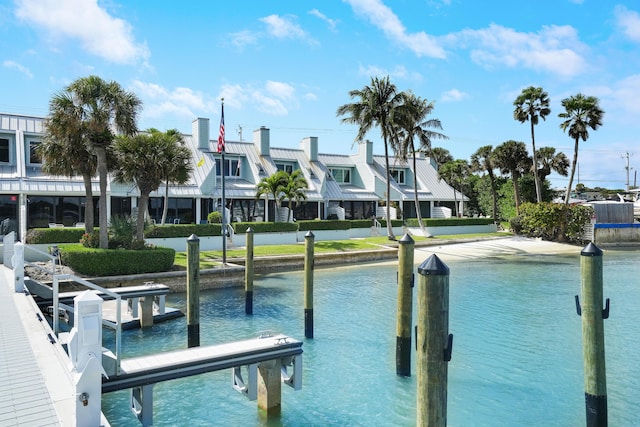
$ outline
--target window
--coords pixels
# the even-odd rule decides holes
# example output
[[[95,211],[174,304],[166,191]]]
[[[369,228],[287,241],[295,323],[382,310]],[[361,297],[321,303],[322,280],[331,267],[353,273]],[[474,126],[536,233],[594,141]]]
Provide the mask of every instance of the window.
[[[4,138],[0,138],[0,163],[9,163],[10,156],[9,153],[10,148],[9,143],[9,139]]]
[[[393,169],[389,171],[391,176],[398,184],[404,184],[405,182],[405,171],[400,169]]]
[[[276,166],[278,170],[287,172],[288,174],[292,174],[294,170],[294,165],[290,163],[275,163]]]
[[[225,177],[240,177],[240,158],[225,158],[225,162],[224,169]],[[222,168],[221,167],[221,158],[215,158],[216,166],[216,176],[220,177]]]
[[[351,182],[350,177],[350,169],[342,168],[329,168],[329,171],[334,180],[339,183],[344,184],[348,184]]]
[[[41,141],[37,140],[30,140],[28,141],[29,147],[29,164],[40,164],[42,163],[42,159],[40,155],[37,151],[37,147],[41,144]]]

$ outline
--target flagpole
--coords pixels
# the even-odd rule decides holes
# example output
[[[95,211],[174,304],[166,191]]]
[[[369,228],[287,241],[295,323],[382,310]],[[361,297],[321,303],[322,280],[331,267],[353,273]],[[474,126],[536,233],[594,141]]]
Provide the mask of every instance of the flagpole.
[[[227,217],[226,212],[225,189],[225,150],[226,152],[225,142],[224,107],[224,98],[221,98],[221,118],[218,142],[218,150],[221,154],[221,166],[222,188],[222,258],[223,266],[226,266],[227,252]]]

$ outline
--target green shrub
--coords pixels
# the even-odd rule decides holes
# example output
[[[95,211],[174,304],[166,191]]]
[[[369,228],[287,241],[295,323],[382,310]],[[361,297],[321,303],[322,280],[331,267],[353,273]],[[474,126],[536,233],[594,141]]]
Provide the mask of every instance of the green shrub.
[[[64,228],[34,228],[27,231],[25,242],[28,244],[40,244],[63,243],[79,243],[84,233],[84,228],[78,228],[66,227]]]
[[[170,271],[174,263],[175,253],[174,249],[158,247],[141,250],[86,248],[79,244],[60,245],[61,262],[80,274],[88,276],[106,276],[151,273]]]
[[[212,223],[221,224],[222,222],[222,217],[221,213],[217,211],[213,211],[208,214],[207,219],[208,223]]]
[[[351,224],[351,228],[368,228],[373,227],[374,223],[372,219],[360,219],[358,220],[349,220],[350,224]]]
[[[328,230],[349,230],[352,226],[352,221],[330,220],[301,220],[296,222],[298,225],[298,231],[303,231]],[[369,228],[371,225],[371,221],[367,221],[369,222]]]
[[[93,248],[98,248],[99,246],[99,230],[94,230],[90,233],[84,233],[81,238],[80,242],[84,247]]]
[[[152,226],[145,233],[145,238],[159,238],[188,237],[194,234],[199,237],[208,236],[221,236],[221,224],[178,224],[176,225]]]
[[[250,227],[253,229],[254,233],[285,232],[294,232],[298,230],[297,223],[277,222],[237,222],[231,224],[236,234],[241,234],[246,233],[246,230]]]
[[[544,203],[524,203],[520,208],[520,215],[512,219],[510,222],[512,230],[516,233],[532,237],[538,237],[546,240],[578,242],[581,241],[583,227],[589,222],[593,211],[592,207],[584,206],[565,206],[564,204]]]
[[[399,219],[395,219],[397,220],[391,220],[391,223],[392,227],[402,227],[404,224],[403,220]],[[381,225],[383,228],[387,226],[387,222],[385,219],[381,219],[378,221],[382,224]]]

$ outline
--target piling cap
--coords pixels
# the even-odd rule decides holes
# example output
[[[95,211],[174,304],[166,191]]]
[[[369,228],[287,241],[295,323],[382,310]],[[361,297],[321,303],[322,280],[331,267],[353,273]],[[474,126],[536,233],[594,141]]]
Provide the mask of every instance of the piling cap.
[[[399,244],[410,244],[415,243],[411,236],[407,233],[399,240]]]
[[[305,235],[305,238],[312,238],[314,237],[314,233],[313,232],[309,230]]]
[[[246,230],[246,233],[253,233],[254,231],[252,227],[248,227]]]
[[[602,250],[597,247],[593,242],[590,242],[581,252],[582,257],[583,256],[592,256],[590,257],[598,256],[602,256],[603,254]]]
[[[418,268],[418,273],[422,275],[449,275],[449,269],[447,265],[443,261],[439,259],[437,255],[433,254],[426,259]]]
[[[199,241],[199,238],[194,234],[192,234],[192,236],[191,234],[187,240],[188,241]]]

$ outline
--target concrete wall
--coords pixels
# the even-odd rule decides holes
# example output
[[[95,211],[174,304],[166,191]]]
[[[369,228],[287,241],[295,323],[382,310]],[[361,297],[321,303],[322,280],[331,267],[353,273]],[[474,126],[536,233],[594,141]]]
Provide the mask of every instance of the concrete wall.
[[[640,223],[624,224],[606,224],[596,223],[594,226],[594,243],[599,246],[603,247],[610,246],[640,246]]]

